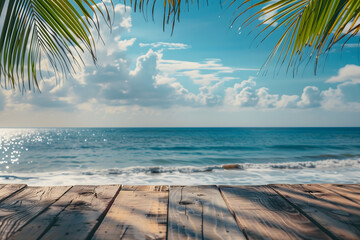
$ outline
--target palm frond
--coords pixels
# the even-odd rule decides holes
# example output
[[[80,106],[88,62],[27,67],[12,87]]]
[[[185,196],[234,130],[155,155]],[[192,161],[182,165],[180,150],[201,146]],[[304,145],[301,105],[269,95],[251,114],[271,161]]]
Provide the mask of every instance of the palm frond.
[[[95,43],[91,32],[91,28],[99,29],[98,22],[94,20],[93,15],[97,18],[98,13],[102,14],[105,18],[110,19],[107,11],[101,11],[93,0],[75,0],[71,1],[67,0],[2,0],[0,3],[0,17],[4,19],[0,37],[0,85],[6,88],[18,88],[22,90],[38,88],[39,78],[41,78],[41,60],[46,57],[55,73],[67,76],[81,60],[81,54],[85,51],[90,52],[94,61],[96,61],[95,50]]]
[[[280,37],[274,47],[268,59],[267,64],[277,55],[278,61],[282,64],[288,60],[288,68],[293,67],[294,72],[300,64],[306,60],[309,61],[315,58],[315,75],[320,57],[327,51],[331,49],[336,43],[345,38],[345,42],[357,35],[360,30],[359,18],[360,16],[360,0],[354,0],[260,0],[253,4],[251,0],[241,1],[232,0],[229,6],[233,6],[240,2],[237,7],[237,11],[243,10],[238,13],[233,23],[239,20],[244,13],[254,11],[254,9],[259,9],[242,23],[242,26],[248,26],[256,20],[263,19],[260,24],[256,25],[254,29],[259,29],[259,35],[264,35],[264,40],[275,33],[280,33]],[[245,7],[246,4],[251,6]]]

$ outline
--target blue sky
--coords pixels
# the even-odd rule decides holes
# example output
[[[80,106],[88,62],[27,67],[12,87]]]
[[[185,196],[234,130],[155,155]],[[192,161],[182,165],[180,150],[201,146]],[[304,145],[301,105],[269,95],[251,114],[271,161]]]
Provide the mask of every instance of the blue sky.
[[[357,46],[358,37],[348,43],[342,52],[340,45],[334,47],[328,55],[327,59],[322,59],[317,75],[313,74],[313,65],[302,66],[294,78],[292,72],[286,73],[286,66],[276,72],[271,65],[266,74],[261,68],[279,35],[274,36],[258,46],[261,39],[254,40],[255,34],[248,35],[251,28],[238,30],[242,19],[230,28],[233,13],[232,9],[220,8],[217,1],[213,1],[207,6],[190,8],[189,12],[184,11],[171,36],[171,26],[167,26],[164,33],[162,27],[162,9],[158,9],[154,23],[149,13],[149,21],[145,21],[144,16],[138,13],[131,13],[131,8],[124,12],[124,6],[117,3],[113,30],[111,34],[102,21],[100,22],[105,45],[99,42],[97,46],[98,65],[94,67],[89,56],[85,56],[85,66],[77,71],[72,78],[57,82],[50,73],[41,84],[42,94],[30,92],[23,94],[16,91],[1,89],[0,94],[0,127],[7,127],[151,127],[222,126],[226,127],[275,126],[360,126],[360,55]]]

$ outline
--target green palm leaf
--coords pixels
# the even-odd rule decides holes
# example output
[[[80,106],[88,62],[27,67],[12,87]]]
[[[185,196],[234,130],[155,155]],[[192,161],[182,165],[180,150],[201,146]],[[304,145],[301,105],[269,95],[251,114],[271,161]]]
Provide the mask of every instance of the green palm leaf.
[[[77,59],[81,59],[81,53],[87,51],[91,53],[94,61],[96,61],[94,41],[90,29],[92,27],[98,29],[97,21],[94,21],[93,14],[97,17],[97,9],[105,18],[110,19],[107,11],[99,11],[100,9],[93,0],[76,0],[72,1],[66,0],[12,0],[8,1],[2,0],[0,4],[1,17],[4,19],[0,37],[0,82],[3,87],[10,88],[31,89],[38,86],[39,80],[41,76],[41,59],[47,58],[55,73],[63,77],[72,72],[75,64],[79,64]]]
[[[360,25],[358,21],[360,14],[360,1],[356,0],[277,0],[279,1],[267,0],[258,1],[252,5],[251,0],[241,1],[241,4],[236,8],[240,9],[244,7],[245,9],[237,15],[236,21],[245,13],[251,11],[255,8],[260,8],[241,24],[247,26],[251,22],[259,19],[263,16],[271,16],[267,18],[262,17],[263,21],[254,28],[260,29],[259,34],[264,36],[265,39],[277,32],[281,35],[269,57],[267,64],[278,54],[278,61],[284,63],[287,59],[289,67],[293,66],[295,71],[300,63],[306,59],[309,61],[315,58],[315,74],[320,57],[337,43],[341,40],[345,38],[344,42],[356,36],[360,29]],[[229,6],[235,5],[240,1],[233,0]],[[247,8],[243,6],[250,4]]]

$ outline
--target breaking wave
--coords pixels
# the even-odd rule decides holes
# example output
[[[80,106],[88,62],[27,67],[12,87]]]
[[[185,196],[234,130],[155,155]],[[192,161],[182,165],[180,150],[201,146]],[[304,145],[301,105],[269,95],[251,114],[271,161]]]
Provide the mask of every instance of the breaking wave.
[[[253,185],[276,183],[343,183],[359,183],[360,162],[360,158],[343,160],[333,159],[317,161],[289,162],[277,163],[248,163],[205,166],[200,166],[196,167],[192,166],[165,167],[161,166],[155,167],[136,167],[82,170],[47,172],[34,172],[10,173],[0,172],[0,178],[2,183],[19,183],[38,186],[55,185],[79,185],[88,184],[92,185],[107,184],[119,184],[152,185],[157,184],[180,185],[204,185],[208,184]]]
[[[356,159],[348,159],[344,160],[332,159],[316,161],[291,162],[275,163],[250,163],[228,164],[221,165],[203,166],[174,166],[170,167],[158,166],[141,167],[115,168],[105,169],[99,170],[95,170],[85,171],[81,173],[84,175],[97,175],[101,174],[116,175],[127,175],[143,173],[148,174],[176,173],[203,173],[215,171],[236,170],[250,170],[254,169],[259,170],[269,170],[274,169],[289,170],[312,169],[332,169],[354,167],[360,167],[360,158]]]

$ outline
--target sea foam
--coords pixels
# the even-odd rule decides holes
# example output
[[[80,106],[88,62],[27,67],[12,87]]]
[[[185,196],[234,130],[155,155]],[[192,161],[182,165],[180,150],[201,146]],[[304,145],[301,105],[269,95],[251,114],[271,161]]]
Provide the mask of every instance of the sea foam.
[[[30,185],[60,185],[99,184],[159,184],[182,185],[225,184],[232,184],[247,185],[277,183],[352,183],[359,183],[360,163],[360,158],[340,160],[332,159],[318,161],[273,163],[259,164],[245,163],[237,164],[237,168],[229,170],[224,169],[222,165],[206,166],[178,166],[166,167],[162,166],[152,167],[133,167],[123,168],[95,169],[83,171],[79,170],[71,171],[63,171],[9,174],[4,172],[0,173],[0,178],[3,183],[24,183]]]

